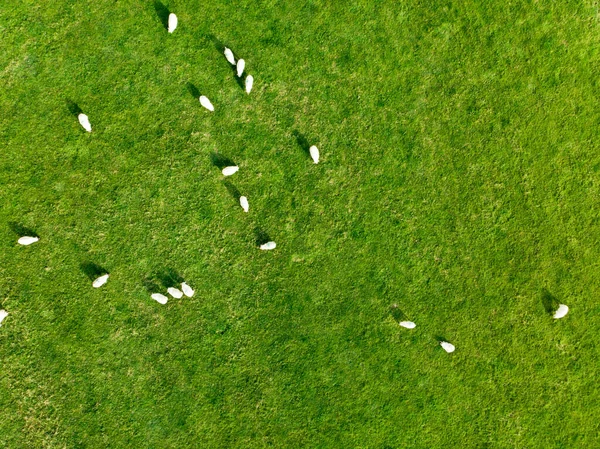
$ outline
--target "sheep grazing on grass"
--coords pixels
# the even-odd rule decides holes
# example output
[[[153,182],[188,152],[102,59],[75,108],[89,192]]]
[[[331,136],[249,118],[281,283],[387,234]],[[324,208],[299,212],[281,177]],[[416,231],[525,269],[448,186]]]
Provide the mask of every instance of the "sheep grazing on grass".
[[[412,329],[416,327],[416,325],[414,322],[410,321],[403,321],[399,322],[399,324],[400,326],[408,329]]]
[[[443,349],[448,353],[451,353],[455,351],[455,346],[449,342],[441,341],[440,344]]]
[[[175,298],[178,299],[182,298],[183,294],[183,292],[178,289],[174,287],[169,287],[167,290],[170,295]]]
[[[309,152],[311,157],[312,158],[314,163],[317,164],[319,163],[320,155],[319,151],[317,147],[313,145],[309,148]]]
[[[0,325],[8,315],[8,312],[3,309],[1,310],[0,311]]]
[[[272,250],[276,248],[276,244],[274,241],[270,241],[266,243],[260,245],[260,249],[263,250]]]
[[[212,112],[214,111],[214,107],[210,101],[206,96],[202,95],[199,99],[201,105],[208,110]]]
[[[236,173],[239,169],[239,167],[237,166],[227,166],[222,169],[222,174],[225,176],[230,176]]]
[[[230,49],[226,47],[224,49],[224,54],[228,62],[232,65],[236,65],[236,63],[234,55],[231,49]]]
[[[173,33],[175,29],[176,29],[178,24],[178,20],[177,16],[173,13],[170,13],[168,17],[168,31],[169,33]]]
[[[161,304],[166,304],[168,300],[168,298],[164,295],[160,293],[155,293],[151,295],[151,298],[155,300]]]
[[[188,297],[192,297],[193,296],[195,292],[194,291],[187,283],[183,282],[182,283],[181,285],[183,293]]]
[[[27,236],[23,236],[18,239],[18,243],[21,245],[25,245],[26,246],[36,242],[39,241],[39,237]]]
[[[253,86],[254,79],[252,75],[248,75],[245,80],[245,89],[247,94],[250,94],[251,91]]]
[[[84,129],[88,132],[92,132],[92,127],[89,120],[88,116],[86,114],[80,113],[78,117],[79,122]]]
[[[240,200],[240,204],[245,213],[249,211],[249,204],[248,200],[246,196],[241,196],[239,200]]]
[[[239,59],[236,66],[237,74],[238,77],[241,77],[244,71],[245,67],[245,60],[243,59]]]
[[[92,285],[94,288],[98,288],[104,285],[107,281],[109,277],[109,274],[104,274],[93,281]]]
[[[559,304],[559,306],[557,310],[555,312],[553,316],[553,318],[558,319],[562,318],[568,314],[569,308],[568,306],[563,304]]]

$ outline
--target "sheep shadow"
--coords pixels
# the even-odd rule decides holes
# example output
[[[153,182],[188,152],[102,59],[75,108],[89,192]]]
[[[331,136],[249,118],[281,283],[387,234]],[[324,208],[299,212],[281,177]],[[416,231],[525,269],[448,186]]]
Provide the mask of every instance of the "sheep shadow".
[[[559,300],[555,297],[546,289],[542,289],[540,297],[543,306],[545,311],[549,314],[553,314],[557,310],[559,306]]]
[[[152,276],[148,276],[142,279],[142,284],[149,294],[159,293],[162,289],[158,282]]]
[[[11,230],[19,237],[29,236],[32,237],[38,237],[39,239],[39,235],[33,230],[34,229],[28,228],[19,223],[15,222],[9,222],[8,225]]]
[[[449,342],[449,340],[444,336],[440,335],[436,335],[434,338],[438,346],[443,342]]]
[[[226,62],[229,67],[236,82],[241,89],[245,91],[245,80],[247,76],[245,72],[242,74],[242,78],[237,76],[237,69],[236,65],[232,65],[226,60],[224,56],[224,52],[225,48],[232,48],[226,45],[214,35],[211,34],[207,37],[212,41],[215,48],[221,55]],[[239,59],[234,52],[234,57],[236,61]]]
[[[236,66],[231,66],[234,78],[238,86],[244,91],[245,91],[245,80],[247,76],[245,72],[243,73],[241,77],[237,77],[237,71]]]
[[[223,180],[223,184],[231,196],[239,203],[239,200],[241,196],[241,192],[230,182],[225,180],[224,182]]]
[[[389,313],[396,322],[399,323],[406,320],[406,314],[399,308],[398,304],[392,304],[389,309]]]
[[[215,152],[212,152],[210,156],[212,164],[221,170],[226,167],[229,166],[234,166],[236,165],[234,161],[222,155]]]
[[[215,48],[219,53],[223,54],[224,50],[227,46],[219,39],[213,34],[209,34],[208,37],[211,41],[213,44]]]
[[[197,100],[198,100],[200,96],[200,92],[198,88],[193,84],[190,82],[187,83],[187,88],[192,97],[193,97]]]
[[[171,12],[170,11],[163,3],[158,0],[155,0],[154,5],[155,10],[157,15],[163,26],[167,31],[168,29],[168,19]]]
[[[254,229],[255,239],[255,243],[258,247],[272,240],[271,239],[271,238],[267,232],[262,228],[258,226],[257,225]]]
[[[77,117],[80,115],[79,114],[83,113],[82,109],[80,108],[78,104],[67,98],[66,100],[66,104],[69,111],[73,116]]]
[[[175,270],[171,269],[164,269],[164,270],[156,272],[154,278],[165,288],[175,287],[182,283],[184,280]]]
[[[148,275],[142,279],[142,284],[149,294],[160,293],[171,287],[175,287],[179,288],[179,286],[184,280],[176,270],[169,268],[156,271]]]
[[[108,274],[108,270],[97,264],[93,262],[89,261],[85,261],[80,264],[80,268],[83,273],[92,281],[103,275]]]
[[[307,138],[301,133],[297,130],[293,130],[292,133],[296,140],[297,144],[305,154],[307,158],[310,158],[310,144]]]

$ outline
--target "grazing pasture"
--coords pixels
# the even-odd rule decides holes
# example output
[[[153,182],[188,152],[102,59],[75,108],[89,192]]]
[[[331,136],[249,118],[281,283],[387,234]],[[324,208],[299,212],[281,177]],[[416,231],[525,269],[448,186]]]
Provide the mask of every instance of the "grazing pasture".
[[[291,0],[283,1],[2,1],[0,11],[0,446],[8,448],[207,448],[595,448],[600,443],[597,335],[600,328],[600,90],[599,75],[600,13],[595,2]]]

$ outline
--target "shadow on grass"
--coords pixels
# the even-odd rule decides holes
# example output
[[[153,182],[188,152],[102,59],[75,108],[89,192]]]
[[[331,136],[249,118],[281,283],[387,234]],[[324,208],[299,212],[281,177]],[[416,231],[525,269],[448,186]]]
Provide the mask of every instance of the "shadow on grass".
[[[228,191],[231,196],[239,203],[239,198],[240,200],[241,195],[240,191],[230,182],[224,179],[223,183],[225,187]]]
[[[163,290],[159,284],[155,279],[150,276],[143,278],[142,283],[149,294],[159,293]]]
[[[92,281],[105,274],[108,274],[108,271],[106,269],[95,263],[90,261],[85,261],[80,264],[80,268],[85,275]]]
[[[237,77],[237,66],[235,65],[231,65],[227,60],[227,63],[230,68],[232,72],[232,75],[239,87],[244,91],[245,91],[245,80],[247,75],[245,71],[244,72],[241,77]],[[237,57],[236,60],[237,62]]]
[[[245,91],[245,85],[246,73],[242,74],[242,78],[237,76],[237,69],[236,65],[231,65],[226,59],[224,55],[224,51],[226,47],[231,49],[231,47],[227,45],[220,40],[213,34],[209,34],[208,37],[212,42],[215,48],[221,55],[225,61],[232,71],[232,74],[236,82],[241,89]],[[234,52],[234,57],[236,61],[239,59]]]
[[[310,158],[310,144],[307,138],[301,133],[297,130],[293,130],[292,133],[296,140],[297,144],[302,150],[305,153],[306,157]]]
[[[236,165],[234,161],[222,155],[215,152],[212,152],[210,156],[212,164],[221,170],[226,167],[229,166],[234,166]]]
[[[209,34],[208,37],[214,45],[215,49],[223,55],[224,50],[226,46],[224,43],[213,34]]]
[[[242,75],[242,77],[238,77],[237,74],[237,72],[235,66],[231,66],[233,69],[233,75],[236,82],[241,89],[245,92],[245,84],[246,74],[245,71]]]
[[[402,321],[406,321],[407,317],[405,313],[399,308],[398,304],[394,304],[389,308],[389,312],[393,319],[398,323]]]
[[[33,229],[25,227],[19,223],[15,222],[9,222],[8,225],[11,230],[19,237],[29,236],[32,237],[38,237],[39,239],[39,236]]]
[[[271,241],[271,237],[268,234],[262,227],[258,226],[254,227],[255,241],[256,246],[259,246]]]
[[[150,293],[161,293],[170,287],[175,287],[179,288],[179,286],[184,280],[175,269],[167,268],[154,272],[142,279],[142,283],[145,289]]]
[[[154,3],[154,7],[157,15],[163,26],[167,31],[168,29],[168,19],[170,12],[168,8],[161,2],[157,0]]]
[[[155,274],[155,278],[166,288],[175,287],[182,283],[184,280],[175,270],[171,269],[165,269],[160,271]]]
[[[67,98],[66,100],[66,104],[69,111],[73,116],[77,117],[83,112],[81,108],[74,102],[71,100]]]
[[[553,314],[557,310],[559,306],[559,302],[557,298],[552,295],[548,290],[544,288],[541,292],[540,298],[545,311],[549,314]]]
[[[195,85],[190,82],[187,83],[187,88],[190,94],[197,100],[199,100],[200,95],[200,91],[199,90]]]

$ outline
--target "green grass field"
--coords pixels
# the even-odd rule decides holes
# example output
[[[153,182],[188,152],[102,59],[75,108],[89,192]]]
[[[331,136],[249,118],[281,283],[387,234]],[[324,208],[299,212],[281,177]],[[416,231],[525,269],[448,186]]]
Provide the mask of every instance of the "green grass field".
[[[600,11],[597,2],[358,0],[217,1],[169,0],[164,6],[179,16],[179,27],[168,35],[154,1],[3,0],[0,5],[0,306],[10,313],[0,328],[0,448],[461,448],[600,448],[599,362],[600,288]],[[169,275],[181,277],[197,290],[195,296],[159,304],[150,298],[149,286]],[[238,84],[218,46],[230,46],[256,80],[250,96]],[[565,319],[554,321],[543,305],[545,291],[572,309]],[[94,263],[111,272],[107,285],[95,290],[82,267]],[[212,162],[216,155],[233,160],[241,170],[226,180]],[[18,226],[32,229],[42,239],[29,247],[17,246]],[[389,311],[394,302],[418,327],[401,329]],[[74,103],[88,115],[95,130],[87,134],[70,111]],[[321,163],[314,165],[299,143],[306,141],[321,148]],[[275,251],[259,251],[256,237],[266,233],[278,243]],[[236,190],[249,198],[250,212],[245,215],[230,192]],[[193,93],[209,96],[216,112],[205,111]],[[455,344],[456,352],[446,355],[437,342],[442,337]]]

